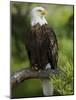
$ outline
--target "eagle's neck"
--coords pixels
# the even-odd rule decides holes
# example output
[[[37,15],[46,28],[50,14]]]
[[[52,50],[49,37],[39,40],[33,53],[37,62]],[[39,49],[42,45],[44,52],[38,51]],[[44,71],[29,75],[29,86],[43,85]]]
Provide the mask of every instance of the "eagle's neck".
[[[33,26],[37,24],[41,24],[39,25],[41,26],[45,24],[47,24],[47,22],[45,18],[43,16],[42,18],[38,17],[32,17],[31,20],[31,26]]]

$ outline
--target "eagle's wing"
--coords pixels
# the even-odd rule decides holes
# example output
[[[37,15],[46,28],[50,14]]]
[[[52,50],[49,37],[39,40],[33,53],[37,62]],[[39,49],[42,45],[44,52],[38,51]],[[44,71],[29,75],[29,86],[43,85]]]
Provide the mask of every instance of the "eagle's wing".
[[[52,30],[54,29],[48,28],[48,33],[47,31],[49,40],[48,51],[48,59],[51,65],[52,69],[55,69],[57,67],[58,57],[58,45],[56,36],[54,31]]]

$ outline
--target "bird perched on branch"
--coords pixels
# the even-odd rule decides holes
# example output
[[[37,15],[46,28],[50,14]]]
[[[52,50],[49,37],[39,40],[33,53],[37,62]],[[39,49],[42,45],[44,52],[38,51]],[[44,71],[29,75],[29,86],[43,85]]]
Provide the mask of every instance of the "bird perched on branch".
[[[30,15],[31,21],[30,19],[31,26],[27,32],[26,37],[26,46],[30,62],[32,68],[36,71],[40,70],[55,69],[57,67],[58,55],[58,46],[57,39],[55,33],[52,28],[49,28],[48,23],[45,18],[46,14],[47,14],[47,10],[42,7],[36,7],[32,9],[30,13]],[[42,82],[43,92],[45,96],[53,95],[53,87],[52,83],[51,84],[48,82],[52,82],[50,80],[51,79],[43,79]]]

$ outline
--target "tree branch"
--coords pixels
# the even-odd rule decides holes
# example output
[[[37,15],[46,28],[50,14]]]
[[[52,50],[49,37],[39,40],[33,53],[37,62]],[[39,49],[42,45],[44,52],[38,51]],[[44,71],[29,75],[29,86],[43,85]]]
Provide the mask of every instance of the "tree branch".
[[[52,78],[52,75],[58,74],[59,70],[58,72],[58,69],[53,70],[53,69],[44,70],[36,71],[35,71],[31,68],[25,68],[23,69],[18,71],[13,75],[11,77],[11,88],[12,88],[23,81],[29,79],[44,79],[42,78],[48,79],[49,78],[49,74],[50,74]]]

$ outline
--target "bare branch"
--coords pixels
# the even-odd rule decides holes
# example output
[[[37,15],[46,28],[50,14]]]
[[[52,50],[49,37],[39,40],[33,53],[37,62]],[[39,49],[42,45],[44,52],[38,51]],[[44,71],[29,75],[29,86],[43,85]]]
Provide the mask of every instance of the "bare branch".
[[[51,78],[53,74],[54,75],[58,73],[58,70],[57,69],[53,70],[49,69],[50,70],[46,70],[34,71],[33,69],[29,68],[25,68],[21,70],[16,72],[15,74],[11,76],[11,86],[12,88],[23,81],[29,79],[42,79],[40,78],[44,79],[42,78],[48,79],[49,78],[49,74],[51,74]]]

